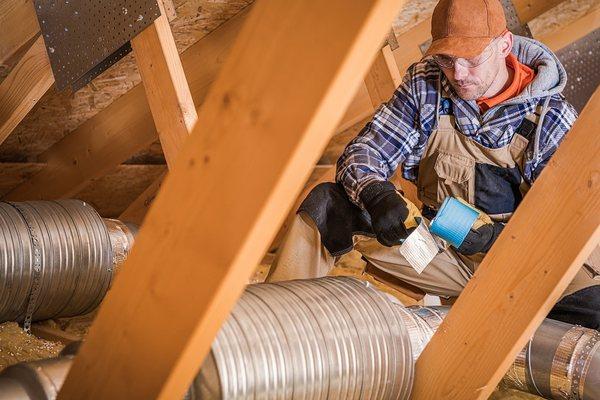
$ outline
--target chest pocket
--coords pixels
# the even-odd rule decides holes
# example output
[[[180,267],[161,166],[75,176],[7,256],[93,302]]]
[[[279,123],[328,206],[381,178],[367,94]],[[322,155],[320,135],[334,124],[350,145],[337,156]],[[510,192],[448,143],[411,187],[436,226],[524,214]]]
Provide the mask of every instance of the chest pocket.
[[[439,206],[447,196],[460,197],[472,204],[474,203],[474,193],[475,181],[474,176],[475,164],[475,160],[465,156],[440,152],[435,162],[434,169],[438,179],[436,199]]]

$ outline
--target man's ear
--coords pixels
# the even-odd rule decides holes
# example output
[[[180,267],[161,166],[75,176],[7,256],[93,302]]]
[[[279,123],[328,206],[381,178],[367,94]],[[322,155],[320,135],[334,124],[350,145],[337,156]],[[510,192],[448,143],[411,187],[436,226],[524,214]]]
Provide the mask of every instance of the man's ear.
[[[503,57],[505,57],[509,55],[512,49],[513,45],[513,35],[510,31],[506,30],[500,37],[499,43],[500,42],[499,48],[501,52]]]

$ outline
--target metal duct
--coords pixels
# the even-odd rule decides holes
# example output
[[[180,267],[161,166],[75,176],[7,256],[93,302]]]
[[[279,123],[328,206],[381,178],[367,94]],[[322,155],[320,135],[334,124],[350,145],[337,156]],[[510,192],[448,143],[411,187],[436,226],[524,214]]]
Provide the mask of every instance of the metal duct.
[[[112,280],[115,263],[125,258],[130,246],[127,227],[118,221],[109,221],[110,228],[91,206],[79,200],[61,200],[57,201],[38,201],[11,203],[0,202],[0,312],[0,322],[9,321],[24,322],[25,328],[29,328],[31,321],[79,315],[92,311],[104,297]]]
[[[553,399],[600,399],[600,332],[561,322],[547,319],[537,333],[520,353],[502,381],[506,386]]]
[[[504,387],[516,389],[549,399],[564,400],[600,400],[600,332],[558,321],[545,319],[527,345],[518,355],[501,382]],[[415,306],[401,309],[403,320],[410,334],[415,361],[441,323],[450,307],[423,307]]]
[[[285,399],[295,398],[318,399],[408,399],[412,385],[413,365],[409,337],[390,297],[366,283],[350,278],[323,278],[316,280],[253,285],[249,286],[220,331],[202,368],[186,395],[186,399],[241,399],[262,398]],[[54,399],[56,390],[62,383],[72,361],[63,357],[56,361],[63,373],[54,375],[53,383],[42,381],[49,375],[44,372],[52,365],[44,362],[29,363],[28,367],[18,366],[9,367],[0,377],[0,399]],[[32,393],[41,387],[45,389],[44,395]],[[12,397],[3,396],[9,389]]]
[[[372,285],[352,278],[340,277],[250,285],[234,308],[230,317],[223,325],[211,348],[218,374],[222,399],[272,398],[277,399],[304,398],[309,399],[408,399],[412,385],[413,365],[409,337],[390,297],[375,289]]]
[[[414,363],[449,310],[445,307],[402,307],[395,299],[365,283],[351,278],[336,277],[249,286],[220,331],[210,353],[186,395],[185,400],[214,399],[295,398],[371,398],[375,399],[408,398],[412,384]],[[554,399],[600,400],[600,359],[599,332],[550,320],[546,320],[515,362],[503,381],[505,385]],[[12,366],[0,375],[0,400],[53,400],[71,364],[71,358],[62,358],[29,364],[34,367]],[[530,382],[535,383],[539,390],[532,390]]]

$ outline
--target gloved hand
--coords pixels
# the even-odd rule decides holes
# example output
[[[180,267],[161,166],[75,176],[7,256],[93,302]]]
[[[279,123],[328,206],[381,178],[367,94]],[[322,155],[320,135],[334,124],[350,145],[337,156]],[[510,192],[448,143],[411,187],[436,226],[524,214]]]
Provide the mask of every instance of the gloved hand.
[[[492,222],[494,223],[482,225],[479,229],[471,229],[462,243],[457,250],[460,253],[464,255],[473,255],[477,253],[487,253],[501,232],[504,226],[504,224],[497,222]]]
[[[487,253],[504,228],[504,224],[499,222],[493,222],[488,215],[481,211],[477,210],[480,214],[462,243],[458,248],[457,251],[464,255],[473,255],[477,253]],[[457,199],[468,205],[463,199]],[[474,208],[473,206],[469,205],[469,207]]]
[[[391,182],[383,181],[377,181],[366,186],[361,193],[361,200],[370,216],[373,229],[378,241],[382,244],[389,247],[400,244],[419,223],[417,219],[421,214],[414,204],[406,199],[399,193]]]

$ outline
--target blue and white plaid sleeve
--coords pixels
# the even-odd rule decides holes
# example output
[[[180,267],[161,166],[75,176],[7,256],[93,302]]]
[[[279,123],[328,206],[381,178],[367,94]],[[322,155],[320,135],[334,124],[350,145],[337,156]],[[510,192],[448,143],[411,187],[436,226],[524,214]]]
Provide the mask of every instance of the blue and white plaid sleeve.
[[[530,184],[535,181],[573,125],[578,115],[572,105],[559,95],[555,95],[550,102],[548,111],[545,114],[542,123],[539,139],[539,146],[536,158],[535,156],[525,161],[524,177]]]
[[[336,181],[343,185],[350,198],[355,204],[362,206],[359,197],[362,190],[371,182],[387,180],[392,176],[398,165],[402,163],[411,152],[412,148],[416,145],[419,138],[419,133],[417,129],[419,112],[415,98],[415,89],[412,85],[413,80],[410,72],[405,75],[402,83],[389,101],[379,107],[372,119],[346,147],[337,164]]]

